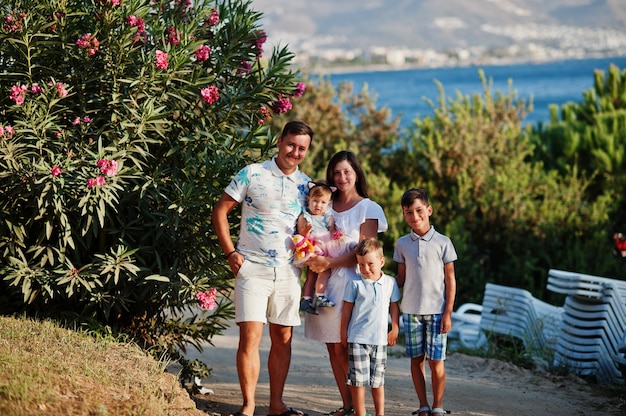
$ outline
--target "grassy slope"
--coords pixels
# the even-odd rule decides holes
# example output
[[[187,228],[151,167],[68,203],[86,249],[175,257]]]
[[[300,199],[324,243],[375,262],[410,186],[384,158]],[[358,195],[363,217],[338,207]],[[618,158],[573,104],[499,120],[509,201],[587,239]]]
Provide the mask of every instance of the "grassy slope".
[[[110,340],[93,338],[87,335],[61,328],[50,322],[41,322],[0,316],[0,415],[8,416],[27,415],[182,415],[186,416],[206,414],[196,409],[195,404],[173,375],[164,373],[165,364],[156,361],[134,346],[120,344]]]

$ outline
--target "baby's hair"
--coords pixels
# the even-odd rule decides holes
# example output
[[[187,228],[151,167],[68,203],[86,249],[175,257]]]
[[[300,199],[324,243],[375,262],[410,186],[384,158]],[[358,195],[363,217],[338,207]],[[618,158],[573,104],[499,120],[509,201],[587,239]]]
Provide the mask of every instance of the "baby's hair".
[[[383,249],[381,243],[375,238],[371,237],[367,237],[359,242],[356,248],[356,256],[364,256],[368,254],[373,252],[377,252],[381,256],[383,256]]]
[[[418,188],[412,188],[405,191],[401,199],[401,207],[410,207],[416,199],[420,200],[427,206],[429,206],[429,201],[427,193],[424,189]]]
[[[334,191],[331,187],[327,182],[323,180],[318,181],[314,182],[313,181],[309,182],[309,197],[328,196],[332,196]]]

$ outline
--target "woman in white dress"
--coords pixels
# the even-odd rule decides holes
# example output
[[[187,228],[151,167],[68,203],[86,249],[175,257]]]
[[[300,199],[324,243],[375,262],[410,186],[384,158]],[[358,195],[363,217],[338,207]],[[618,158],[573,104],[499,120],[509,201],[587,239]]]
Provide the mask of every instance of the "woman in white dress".
[[[377,237],[378,233],[386,231],[388,226],[382,207],[368,198],[368,191],[365,176],[356,156],[351,151],[340,151],[331,158],[327,168],[327,182],[338,189],[333,194],[332,211],[336,226],[343,234],[342,238],[330,245],[328,258],[320,256],[311,259],[305,264],[317,274],[331,268],[331,276],[326,287],[326,296],[335,303],[334,307],[318,308],[318,315],[305,313],[305,337],[314,340],[326,343],[332,370],[342,400],[343,406],[327,415],[334,416],[346,416],[353,412],[351,395],[346,380],[348,369],[348,352],[341,344],[340,327],[344,288],[348,279],[358,278],[354,249],[360,240],[367,237]]]

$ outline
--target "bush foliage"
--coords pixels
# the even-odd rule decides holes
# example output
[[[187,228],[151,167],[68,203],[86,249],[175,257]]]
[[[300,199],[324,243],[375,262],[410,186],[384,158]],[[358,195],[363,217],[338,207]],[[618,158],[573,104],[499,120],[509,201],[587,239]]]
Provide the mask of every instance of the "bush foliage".
[[[263,50],[266,34],[259,25],[260,15],[246,2],[115,0],[15,0],[2,2],[0,36],[0,309],[5,313],[22,311],[82,322],[94,321],[124,330],[158,353],[184,351],[189,342],[198,347],[222,330],[233,309],[228,301],[231,275],[210,224],[210,211],[233,174],[252,160],[265,156],[274,146],[274,137],[267,125],[273,112],[282,113],[291,109],[291,98],[303,94],[299,76],[289,65],[293,55],[285,48],[277,48],[269,54]],[[206,314],[199,306],[214,309]]]
[[[319,78],[310,82],[306,99],[295,104],[292,112],[313,121],[317,136],[309,159],[302,165],[309,175],[317,178],[325,176],[326,162],[337,149],[349,148],[359,155],[367,174],[371,198],[383,205],[390,227],[381,237],[388,260],[386,270],[393,275],[396,267],[391,259],[396,238],[410,231],[402,218],[399,201],[402,192],[411,187],[424,187],[429,193],[434,210],[430,221],[437,229],[451,237],[460,256],[457,264],[457,304],[470,301],[481,303],[485,283],[490,282],[529,289],[536,296],[547,300],[556,297],[546,290],[548,268],[555,268],[618,278],[623,277],[623,258],[614,255],[613,232],[626,230],[626,223],[617,221],[625,210],[619,205],[623,198],[623,168],[616,163],[614,171],[602,173],[606,180],[598,182],[598,172],[582,162],[588,154],[601,154],[601,148],[593,142],[574,151],[569,160],[558,167],[560,152],[549,152],[550,141],[566,128],[582,129],[580,120],[573,126],[568,120],[558,121],[538,132],[536,127],[523,125],[524,116],[532,110],[532,102],[518,99],[512,81],[507,91],[494,91],[487,76],[479,69],[477,79],[483,86],[482,94],[449,96],[441,83],[439,101],[431,104],[433,115],[415,119],[407,130],[398,130],[398,121],[387,108],[376,108],[376,94],[365,87],[357,92],[350,83],[343,83],[334,88],[328,79]],[[581,112],[579,119],[600,121],[615,128],[612,141],[623,144],[626,137],[620,121],[624,112],[616,106],[626,101],[615,68],[611,68],[605,81],[600,70],[595,75],[597,92],[584,91],[585,102],[566,104],[570,112]],[[596,116],[588,116],[591,96],[600,104]],[[621,154],[617,151],[611,156],[617,160]]]

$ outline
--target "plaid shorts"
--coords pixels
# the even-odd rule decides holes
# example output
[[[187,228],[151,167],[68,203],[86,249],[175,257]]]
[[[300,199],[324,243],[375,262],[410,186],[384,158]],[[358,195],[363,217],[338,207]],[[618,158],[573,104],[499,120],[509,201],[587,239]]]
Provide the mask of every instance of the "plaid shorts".
[[[441,314],[431,315],[425,315],[403,314],[406,353],[408,357],[415,358],[426,354],[426,357],[431,360],[445,360],[446,356],[447,334],[440,333],[440,327],[442,316]]]
[[[384,374],[386,366],[387,356],[387,345],[375,345],[352,343],[348,343],[349,365],[347,381],[348,385],[357,387],[370,386],[373,388],[378,388],[384,385]]]

